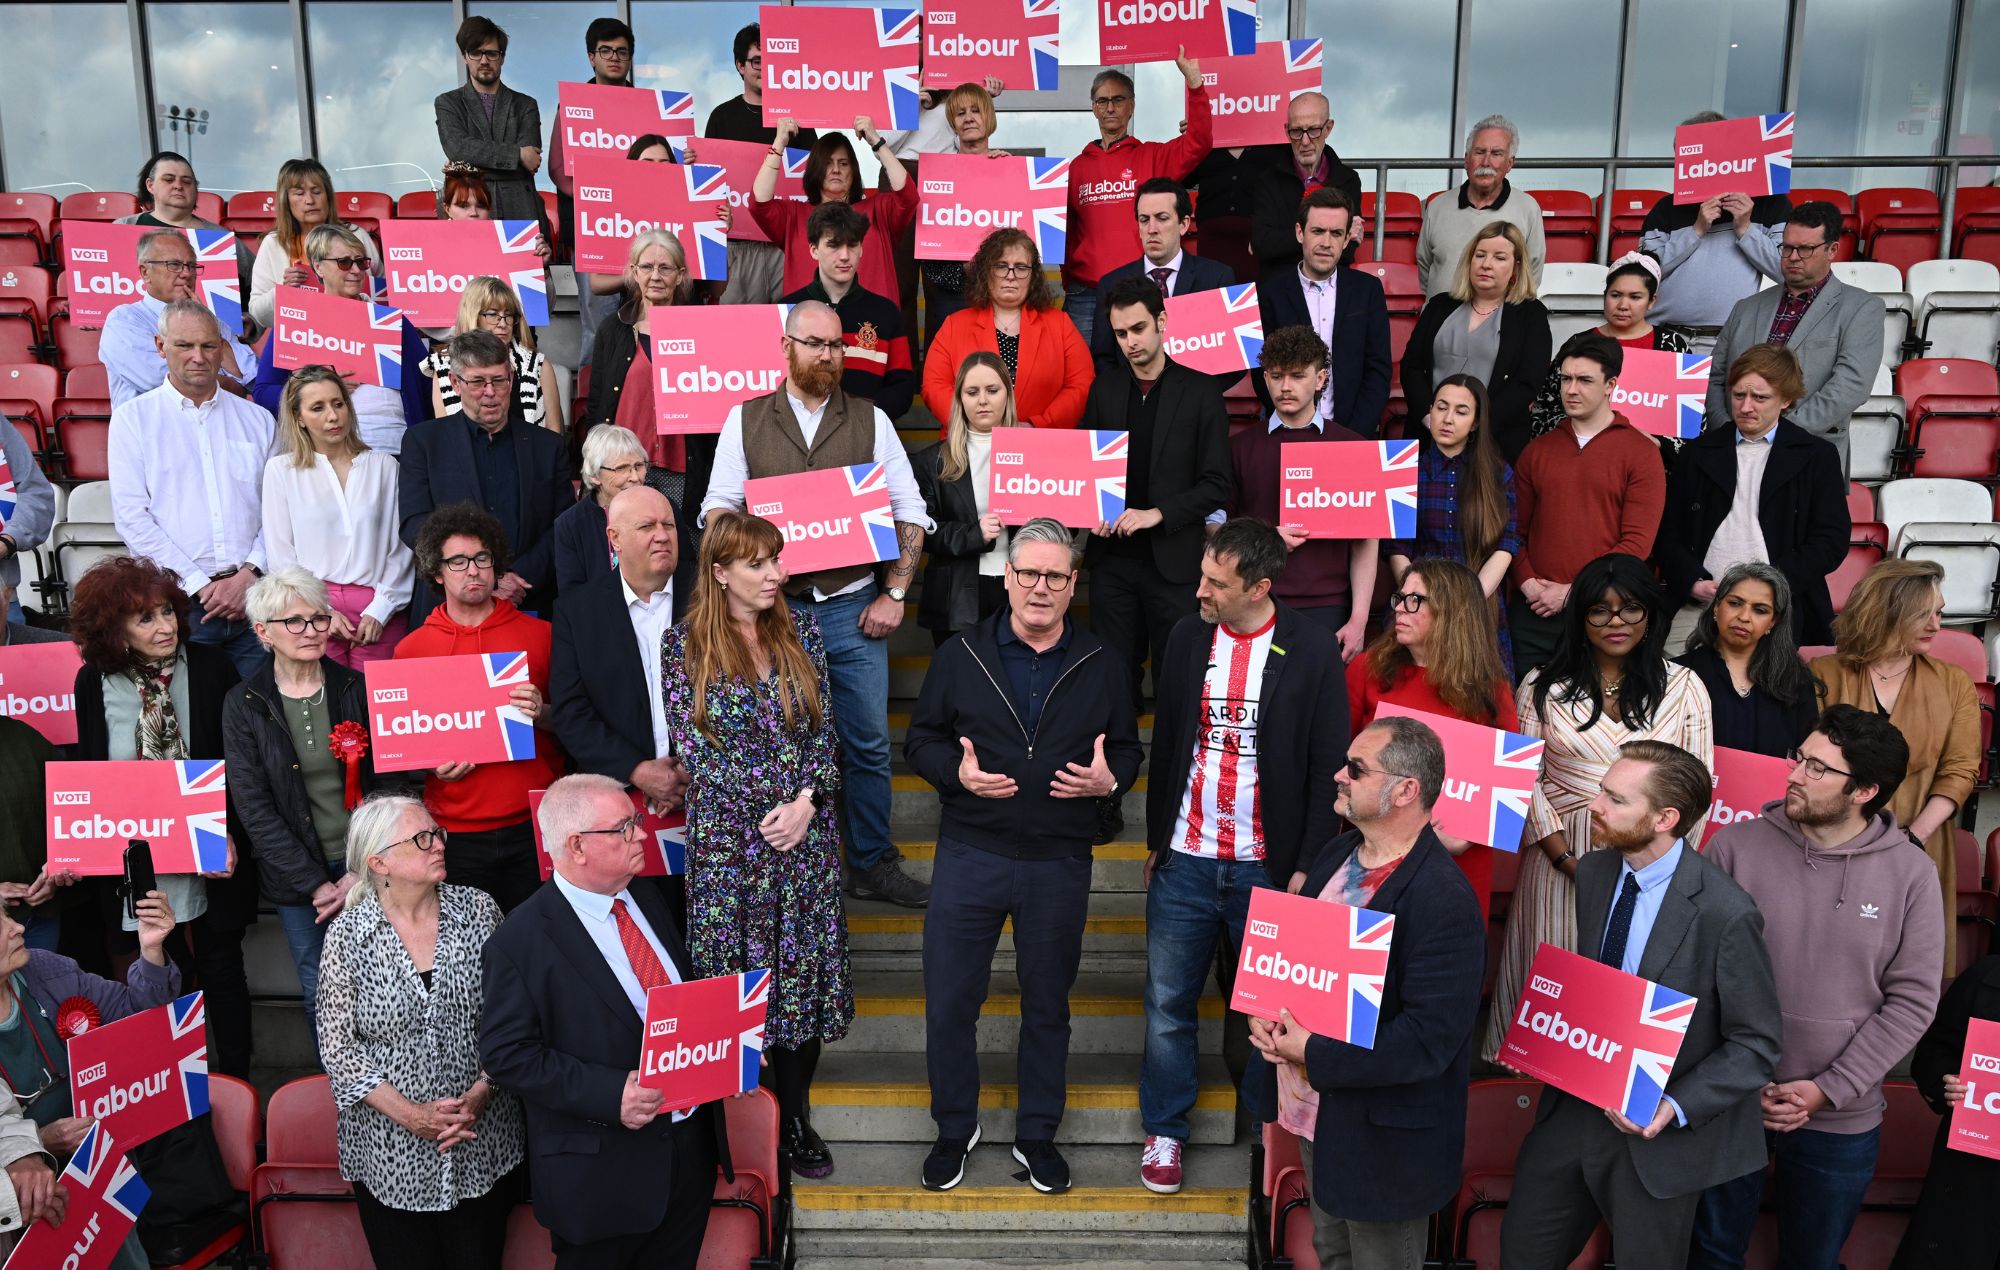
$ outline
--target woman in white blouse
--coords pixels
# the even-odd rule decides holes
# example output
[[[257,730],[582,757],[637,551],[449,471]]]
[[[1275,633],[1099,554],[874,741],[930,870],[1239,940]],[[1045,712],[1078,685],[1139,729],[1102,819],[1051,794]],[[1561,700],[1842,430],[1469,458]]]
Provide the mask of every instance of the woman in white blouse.
[[[414,558],[398,535],[399,469],[394,458],[369,448],[360,438],[349,388],[336,371],[324,366],[307,366],[293,373],[285,386],[279,414],[279,455],[267,461],[263,481],[264,540],[271,571],[295,564],[327,582],[334,624],[326,655],[356,671],[369,662],[390,657],[407,628],[402,612],[410,601],[414,580]]]
[[[996,354],[982,350],[969,353],[958,368],[946,438],[912,455],[912,468],[935,529],[925,542],[928,560],[919,599],[918,621],[940,645],[1005,604],[1004,579],[1009,533],[990,509],[992,435],[995,428],[1018,426],[1013,393],[1004,363]]]

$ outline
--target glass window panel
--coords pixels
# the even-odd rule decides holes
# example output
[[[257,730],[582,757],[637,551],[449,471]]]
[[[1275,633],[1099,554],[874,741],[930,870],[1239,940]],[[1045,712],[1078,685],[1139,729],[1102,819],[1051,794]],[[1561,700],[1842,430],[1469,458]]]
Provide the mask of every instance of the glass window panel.
[[[1451,115],[1458,0],[1402,0],[1390,6],[1366,0],[1306,0],[1306,33],[1326,34],[1324,79],[1328,89],[1335,130],[1330,144],[1345,157],[1450,157],[1458,152]],[[1391,189],[1422,194],[1445,188],[1445,173],[1404,171],[1390,175]],[[1366,40],[1342,40],[1332,32],[1367,31]],[[1362,171],[1364,189],[1374,188],[1374,172]]]
[[[1016,154],[1038,153],[1043,155],[1067,157],[1076,155],[1099,136],[1094,121],[1086,112],[1068,111],[1015,111],[1000,114],[994,141],[995,146]]]
[[[443,155],[435,130],[433,98],[459,84],[452,5],[446,0],[399,2],[314,0],[306,9],[320,158],[339,189],[377,190],[396,195],[440,186]]]
[[[83,190],[132,190],[145,144],[136,87],[127,12],[123,4],[8,4],[0,7],[6,37],[0,40],[0,127],[4,127],[5,187],[15,191],[39,190],[58,197]]]
[[[280,163],[299,154],[301,143],[290,7],[281,3],[201,4],[195,3],[148,3],[146,21],[153,77],[157,144],[189,156],[205,189],[221,194],[269,188]],[[167,116],[174,106],[198,116],[193,133]]]
[[[1951,152],[1965,154],[1993,154],[2000,143],[2000,0],[1971,0],[1960,38],[1969,53],[1963,61],[1965,72],[1955,109],[1956,131]],[[1994,180],[1993,168],[1961,168],[1959,176],[1960,185],[1983,185]]]
[[[1813,0],[1805,19],[1808,26],[1799,78],[1797,151],[1807,155],[1927,155],[1939,152],[1954,0],[1902,0],[1890,6],[1871,0]],[[1935,175],[1922,169],[1809,169],[1810,184],[1855,189],[1870,186],[1932,184]]]
[[[751,0],[636,0],[631,7],[636,43],[634,79],[642,87],[694,92],[698,130],[702,129],[711,110],[721,102],[740,95],[743,86],[732,61],[732,45],[737,30],[758,20],[758,4]]]
[[[1710,108],[1733,118],[1782,110],[1787,33],[1786,6],[1765,0],[1634,0],[1638,7],[1627,69],[1628,86],[1622,154],[1652,156],[1671,156],[1673,129],[1685,118]]]
[[[514,90],[534,97],[539,107],[545,148],[555,124],[560,81],[582,82],[593,75],[584,45],[584,33],[592,19],[602,16],[616,17],[616,4],[591,0],[575,3],[535,0],[531,2],[487,2],[470,5],[468,11],[485,16],[497,23],[509,36],[508,52],[502,71],[502,82]],[[553,189],[546,162],[536,176],[538,188]]]
[[[1608,154],[1613,145],[1612,122],[1615,113],[1622,6],[1597,0],[1472,0],[1464,95],[1459,108],[1458,133],[1487,114],[1510,117],[1521,133],[1520,158]],[[1519,187],[1580,189],[1595,194],[1602,186],[1601,171],[1519,169],[1510,180]],[[1450,138],[1451,153],[1462,153],[1463,135]]]

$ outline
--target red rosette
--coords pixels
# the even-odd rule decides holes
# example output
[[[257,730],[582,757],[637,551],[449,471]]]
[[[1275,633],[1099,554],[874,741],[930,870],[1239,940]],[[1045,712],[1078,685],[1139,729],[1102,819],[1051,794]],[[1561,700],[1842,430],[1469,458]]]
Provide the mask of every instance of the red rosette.
[[[369,748],[368,734],[362,725],[351,720],[334,725],[329,734],[330,751],[345,767],[344,804],[350,811],[361,802],[360,765]]]
[[[80,995],[70,997],[61,1002],[56,1010],[55,1027],[58,1034],[64,1041],[71,1040],[85,1032],[101,1026],[102,1018],[100,1008],[89,998]]]

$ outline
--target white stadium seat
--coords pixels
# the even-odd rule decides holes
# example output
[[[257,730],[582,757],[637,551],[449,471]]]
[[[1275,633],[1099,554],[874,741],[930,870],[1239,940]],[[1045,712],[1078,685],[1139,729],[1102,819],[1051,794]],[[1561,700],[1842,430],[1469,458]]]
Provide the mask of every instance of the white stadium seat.
[[[1917,338],[1921,341],[1921,357],[1962,358],[1991,362],[2000,343],[2000,268],[1984,260],[1936,259],[1912,263],[1908,273],[1908,287],[1914,306]]]
[[[1991,521],[1993,514],[1993,496],[1986,488],[1972,481],[1941,478],[1910,478],[1887,482],[1878,491],[1879,516],[1886,527],[1892,553],[1901,554],[1901,529],[1912,522],[1953,522],[1978,524]]]
[[[1902,348],[1913,327],[1914,304],[1905,288],[1902,273],[1895,265],[1876,261],[1835,261],[1832,267],[1834,275],[1846,284],[1877,294],[1885,304],[1882,364],[1892,368],[1903,360]]]

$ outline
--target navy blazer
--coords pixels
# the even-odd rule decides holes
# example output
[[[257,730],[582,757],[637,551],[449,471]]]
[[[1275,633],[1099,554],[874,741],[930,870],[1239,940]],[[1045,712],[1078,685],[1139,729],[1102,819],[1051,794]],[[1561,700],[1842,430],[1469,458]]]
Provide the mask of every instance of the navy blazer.
[[[1127,278],[1145,276],[1151,264],[1144,256],[1112,270],[1103,277],[1097,289],[1097,304],[1090,344],[1093,359],[1101,365],[1115,365],[1124,361],[1111,335],[1106,298],[1111,287]],[[1238,280],[1233,270],[1225,264],[1188,253],[1184,251],[1181,267],[1174,277],[1172,294],[1176,296],[1212,290],[1235,284]]]
[[[1486,925],[1470,884],[1429,826],[1365,907],[1396,917],[1373,1049],[1315,1035],[1306,1043],[1306,1076],[1320,1098],[1313,1144],[1313,1199],[1320,1208],[1344,1218],[1363,1221],[1401,1221],[1429,1215],[1449,1202],[1460,1186],[1470,1064],[1486,956]],[[1320,850],[1301,893],[1315,897],[1362,842],[1358,830],[1333,839]],[[1245,1076],[1245,1102],[1260,1121],[1276,1116],[1275,1068],[1257,1054]]]
[[[656,758],[651,703],[641,654],[631,627],[620,574],[608,568],[603,574],[563,592],[556,605],[550,667],[551,726],[579,769],[626,782],[639,762]],[[683,547],[672,581],[671,616],[675,623],[683,618],[695,572],[693,554]]]
[[[1369,272],[1343,267],[1335,270],[1335,316],[1333,344],[1330,353],[1335,421],[1366,439],[1376,436],[1389,401],[1393,358],[1386,300],[1380,280]],[[1266,340],[1280,328],[1312,324],[1296,265],[1269,272],[1258,283],[1259,308]],[[1261,373],[1252,376],[1258,397],[1267,416],[1273,407]]]
[[[642,1045],[642,1021],[569,902],[551,880],[520,905],[488,940],[483,951],[484,1000],[480,1026],[481,1065],[495,1083],[521,1098],[525,1114],[535,1218],[564,1242],[582,1244],[656,1229],[669,1218],[675,1130],[665,1112],[640,1131],[623,1128],[620,1111],[626,1076],[637,1067]],[[693,977],[691,960],[658,878],[633,878],[628,890],[684,980]],[[696,1109],[696,1130],[712,1134],[723,1174],[734,1180],[721,1110],[713,1101]]]

